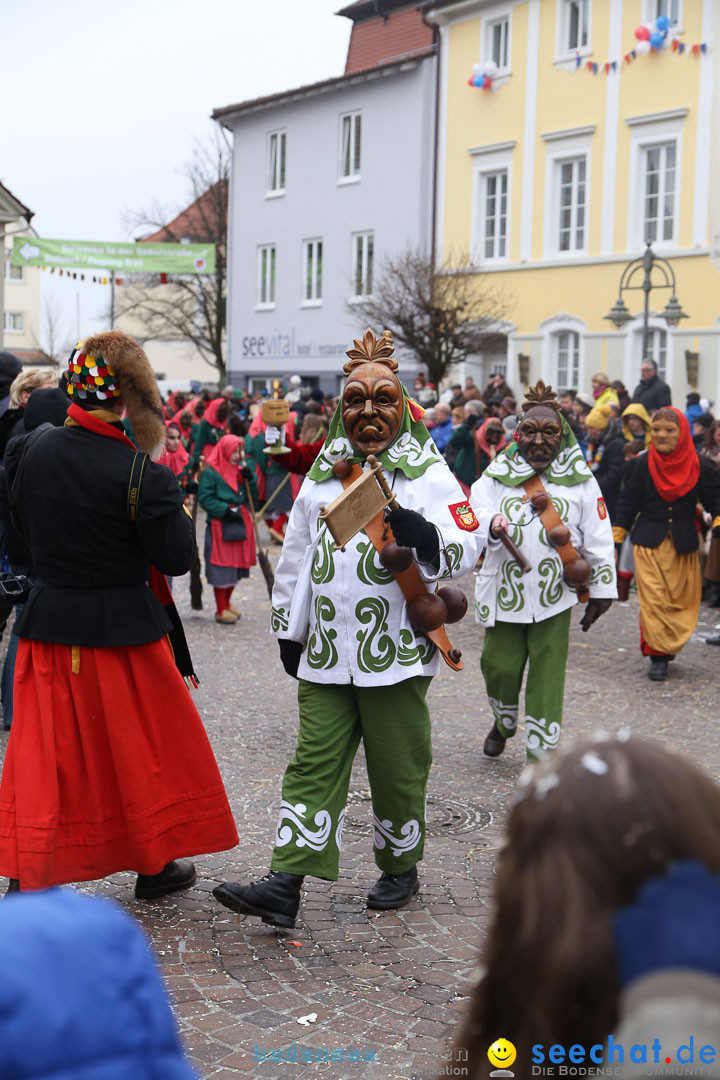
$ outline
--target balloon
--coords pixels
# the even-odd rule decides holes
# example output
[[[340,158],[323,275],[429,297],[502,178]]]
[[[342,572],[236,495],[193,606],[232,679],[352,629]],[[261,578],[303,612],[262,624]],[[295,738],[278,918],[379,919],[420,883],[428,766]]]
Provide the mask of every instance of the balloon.
[[[484,86],[484,76],[480,75],[475,75],[473,78],[473,86],[480,88]]]
[[[635,34],[638,41],[647,41],[650,37],[650,31],[646,26],[642,25],[636,29]]]
[[[645,55],[649,54],[651,50],[651,46],[649,41],[645,40],[639,40],[636,46],[636,52],[640,55]]]
[[[482,68],[483,74],[484,74],[492,79],[497,73],[498,67],[497,63],[493,60],[488,60]]]
[[[649,41],[652,48],[657,49],[662,48],[663,42],[663,36],[659,31],[654,31],[650,36]]]
[[[663,32],[667,32],[669,25],[669,18],[665,15],[660,15],[657,19],[656,25],[658,31]]]
[[[468,85],[472,87],[474,86],[474,77],[472,76],[468,78]]]
[[[484,78],[485,79],[484,86],[483,88],[486,90],[490,90],[492,87],[492,81],[489,76],[486,75]]]
[[[474,63],[472,69],[473,75],[480,75],[484,74],[484,66],[480,63]]]

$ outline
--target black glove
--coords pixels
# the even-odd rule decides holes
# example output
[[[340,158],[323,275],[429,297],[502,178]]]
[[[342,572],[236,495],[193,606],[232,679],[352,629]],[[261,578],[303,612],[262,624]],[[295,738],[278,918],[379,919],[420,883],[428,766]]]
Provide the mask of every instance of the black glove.
[[[242,514],[239,507],[228,507],[224,515],[223,521],[232,522],[236,522],[240,518],[242,518]]]
[[[254,473],[248,466],[242,466],[239,471],[240,475],[244,481],[250,482],[253,479]]]
[[[280,657],[284,668],[287,674],[296,679],[300,660],[303,649],[302,643],[293,640],[285,639],[279,639]]]
[[[439,537],[436,527],[425,520],[422,515],[412,510],[398,507],[396,510],[386,511],[386,516],[396,541],[399,546],[415,548],[421,561],[430,564],[439,554]]]
[[[583,632],[586,632],[595,621],[602,615],[607,612],[612,603],[612,599],[602,598],[591,598],[587,604],[586,609],[580,624]]]

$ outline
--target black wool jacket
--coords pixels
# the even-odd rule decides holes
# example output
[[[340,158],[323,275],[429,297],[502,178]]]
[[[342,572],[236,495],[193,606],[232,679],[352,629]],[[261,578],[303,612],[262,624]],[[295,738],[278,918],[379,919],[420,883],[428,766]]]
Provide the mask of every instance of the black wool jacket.
[[[13,497],[18,521],[30,546],[37,579],[18,624],[19,636],[33,640],[81,646],[133,646],[159,640],[172,628],[169,617],[147,583],[150,562],[163,573],[176,577],[190,570],[195,550],[194,526],[183,508],[183,497],[170,469],[147,460],[142,479],[137,522],[127,519],[128,490],[135,450],[128,445],[77,426],[48,429],[31,447],[20,466]],[[7,475],[11,488],[16,476]]]
[[[689,553],[699,548],[698,532],[695,522],[695,509],[698,501],[713,518],[720,515],[720,469],[711,459],[701,457],[699,480],[697,486],[673,502],[663,499],[655,487],[650,473],[648,453],[643,453],[630,462],[623,476],[624,482],[613,524],[631,531],[631,542],[635,545],[651,548],[657,548],[670,532],[677,553]]]
[[[641,381],[635,389],[632,399],[632,403],[641,403],[650,414],[661,407],[671,406],[671,394],[670,389],[667,385],[658,375],[654,375],[649,380]]]

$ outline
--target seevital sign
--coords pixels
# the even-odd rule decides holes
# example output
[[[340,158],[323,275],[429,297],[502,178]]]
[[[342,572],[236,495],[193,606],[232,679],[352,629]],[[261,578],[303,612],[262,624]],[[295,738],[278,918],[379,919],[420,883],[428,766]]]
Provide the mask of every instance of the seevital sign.
[[[210,243],[114,243],[20,237],[14,237],[12,263],[17,266],[61,267],[70,270],[88,270],[103,269],[127,273],[157,273],[206,275],[215,273],[215,245]]]

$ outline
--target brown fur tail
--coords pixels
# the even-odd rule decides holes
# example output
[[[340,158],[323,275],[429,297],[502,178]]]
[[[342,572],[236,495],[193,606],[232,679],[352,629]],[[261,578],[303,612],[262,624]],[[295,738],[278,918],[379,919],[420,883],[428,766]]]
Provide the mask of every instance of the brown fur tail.
[[[153,458],[158,458],[165,447],[166,429],[160,395],[156,380],[148,359],[140,345],[129,336],[119,331],[114,330],[91,336],[82,343],[85,354],[103,358],[115,374],[118,388],[134,433],[136,445],[141,452],[147,453]]]

